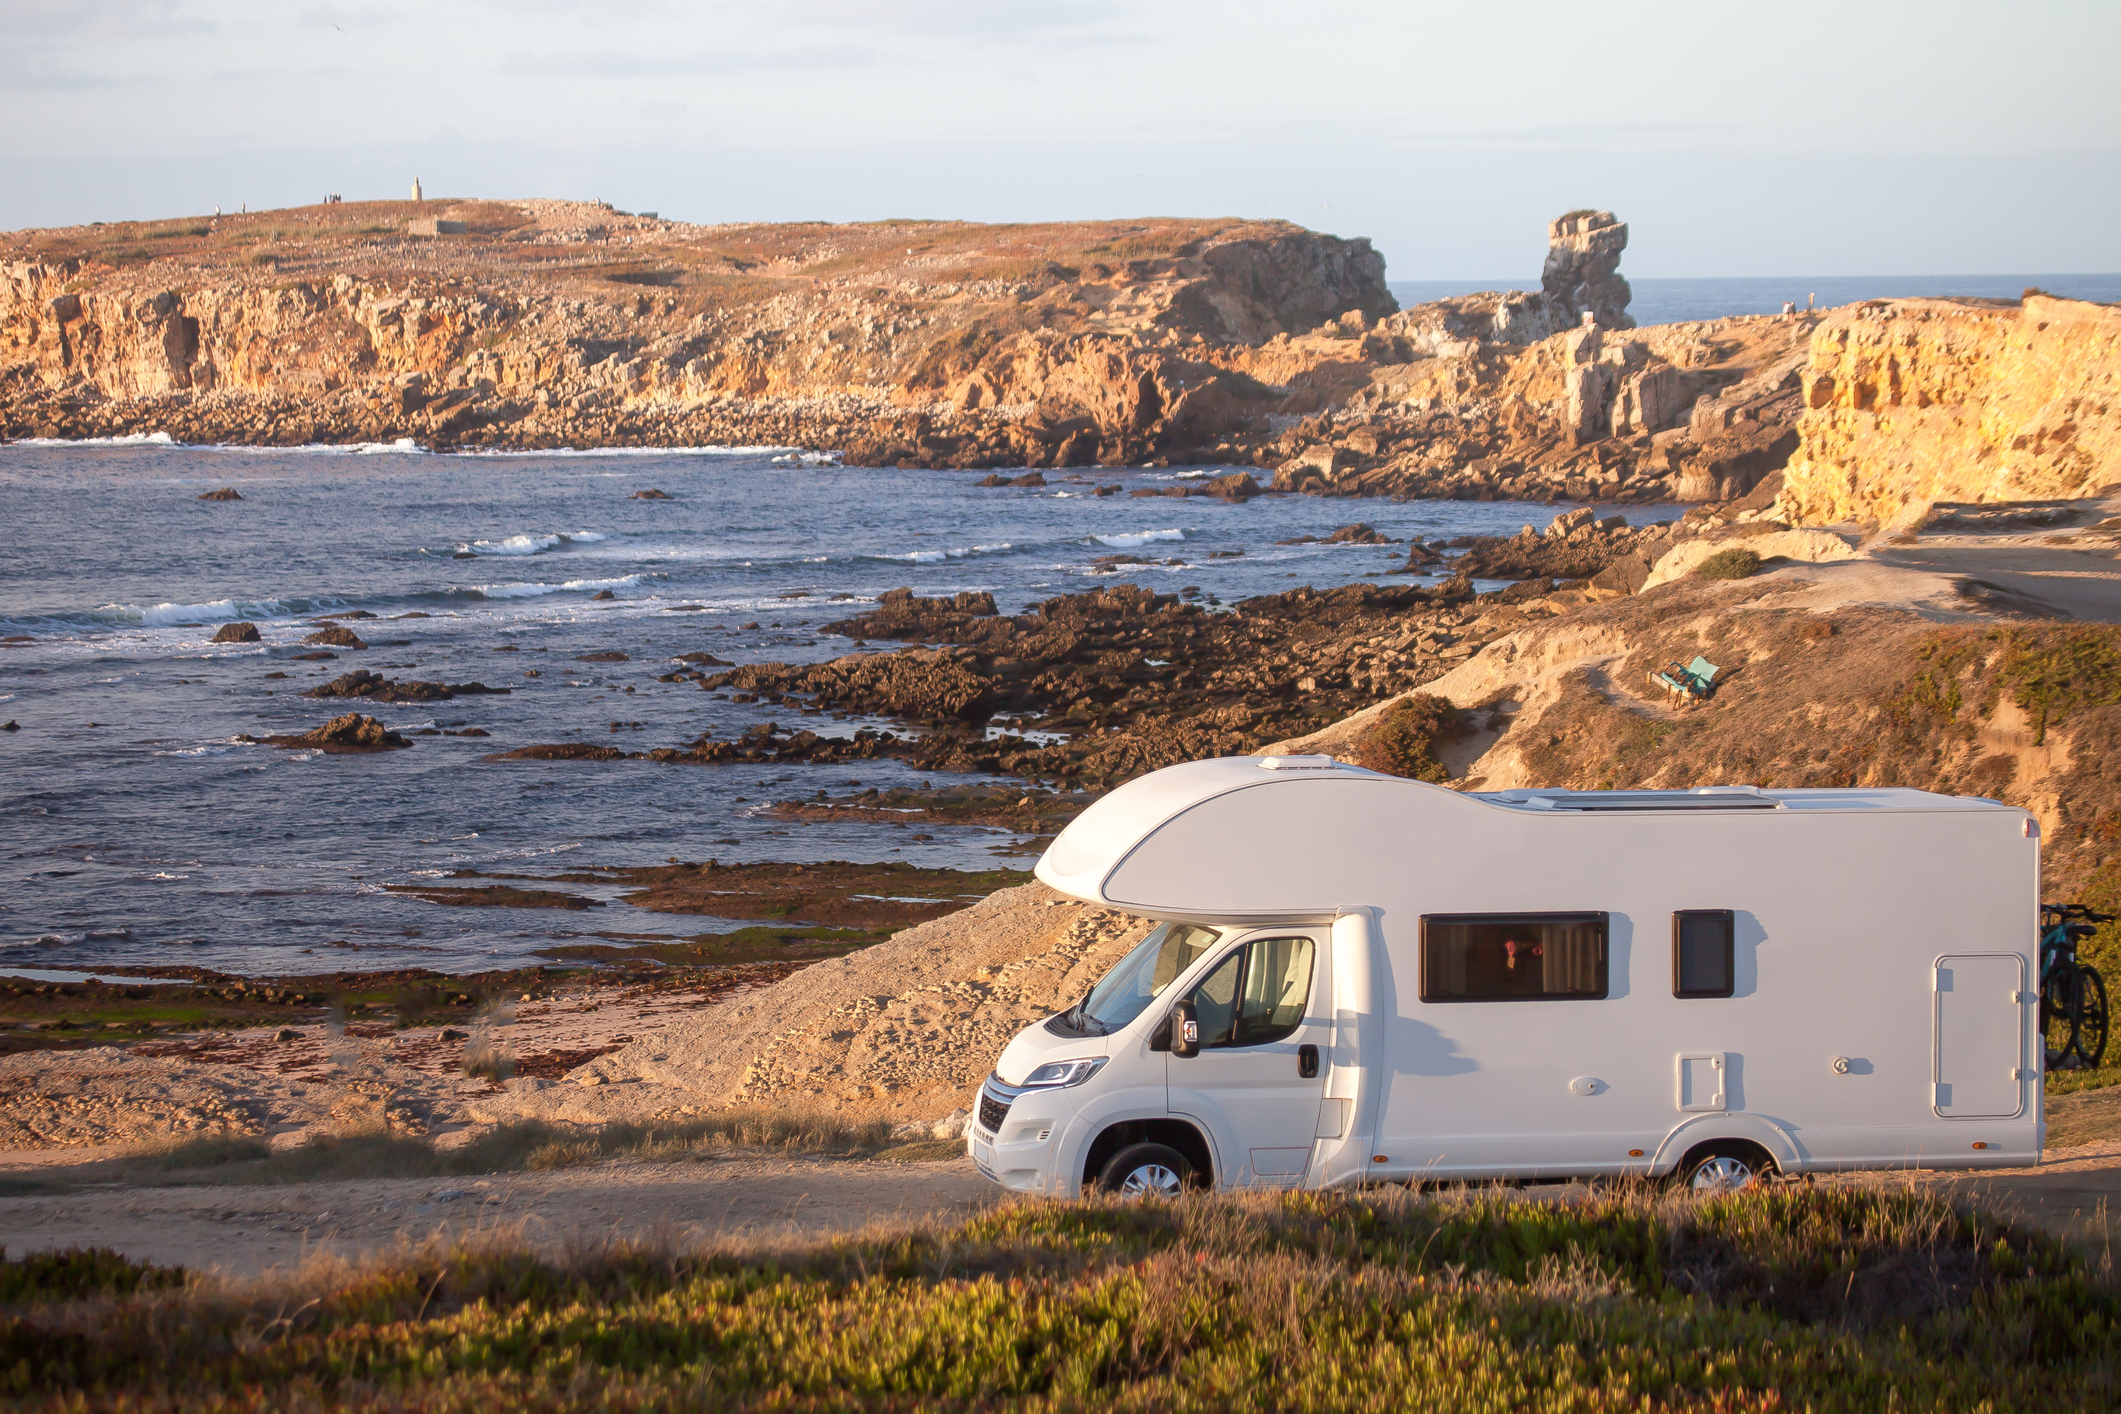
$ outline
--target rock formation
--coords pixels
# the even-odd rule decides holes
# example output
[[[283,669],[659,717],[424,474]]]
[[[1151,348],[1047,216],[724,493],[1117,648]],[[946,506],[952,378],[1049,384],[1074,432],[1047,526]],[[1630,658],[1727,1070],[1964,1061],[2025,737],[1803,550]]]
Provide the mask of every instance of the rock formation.
[[[1579,210],[1568,213],[1549,224],[1549,250],[1542,273],[1542,291],[1557,326],[1575,322],[1587,314],[1597,326],[1612,329],[1635,328],[1635,321],[1625,312],[1632,290],[1618,272],[1621,254],[1627,243],[1629,229],[1608,211]]]
[[[289,749],[312,749],[334,754],[361,754],[408,748],[413,744],[377,718],[351,713],[333,719],[307,733],[268,736],[263,738],[239,737],[238,740],[254,741]]]
[[[2073,494],[2114,478],[2115,313],[2033,294],[2022,311],[1992,302],[1902,301],[1796,318],[1738,318],[1634,329],[1619,265],[1629,230],[1608,211],[1572,211],[1553,221],[1539,290],[1479,293],[1397,311],[1370,246],[1275,222],[1157,220],[1009,227],[946,223],[696,227],[574,202],[460,202],[445,217],[465,229],[407,240],[405,203],[15,234],[0,268],[0,436],[163,432],[185,442],[417,441],[433,447],[739,444],[806,446],[865,464],[1008,469],[994,484],[1036,489],[1035,467],[1196,463],[1261,468],[1162,492],[1247,498],[1271,472],[1273,490],[1340,496],[1726,502],[1747,496],[1789,465],[1784,518],[1910,523],[1930,502]]]
[[[1976,503],[2089,496],[2121,479],[2121,308],[2029,293],[2018,307],[1987,301],[1921,300],[1879,301],[1835,311],[1813,337],[1801,375],[1804,411],[1797,422],[1798,442],[1785,475],[1780,513],[1814,525],[1852,519],[1891,528],[1919,524],[1935,502]]]
[[[246,621],[237,621],[222,625],[216,632],[210,642],[216,644],[226,644],[260,642],[261,638],[260,632],[254,623]]]

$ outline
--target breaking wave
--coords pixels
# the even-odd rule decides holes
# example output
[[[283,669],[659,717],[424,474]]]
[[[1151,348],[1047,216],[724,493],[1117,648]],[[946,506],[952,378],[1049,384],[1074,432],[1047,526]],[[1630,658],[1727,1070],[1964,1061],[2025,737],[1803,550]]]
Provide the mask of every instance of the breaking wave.
[[[497,540],[477,540],[459,544],[456,554],[480,556],[519,556],[536,554],[583,544],[592,544],[606,540],[606,536],[595,531],[580,530],[572,532],[555,532],[544,534],[520,534]]]
[[[645,579],[643,575],[635,574],[617,578],[572,580],[556,584],[534,582],[470,586],[459,592],[489,599],[509,599],[532,598],[559,593],[592,592],[636,587]]]
[[[1183,541],[1186,537],[1181,529],[1170,529],[1130,533],[1092,536],[1097,542],[1108,547],[1119,549],[1136,548],[1149,543],[1163,541]]]
[[[993,544],[949,549],[921,550],[897,554],[882,554],[872,557],[878,559],[910,562],[917,564],[932,564],[984,554],[1007,551],[1015,548],[1009,541]]]

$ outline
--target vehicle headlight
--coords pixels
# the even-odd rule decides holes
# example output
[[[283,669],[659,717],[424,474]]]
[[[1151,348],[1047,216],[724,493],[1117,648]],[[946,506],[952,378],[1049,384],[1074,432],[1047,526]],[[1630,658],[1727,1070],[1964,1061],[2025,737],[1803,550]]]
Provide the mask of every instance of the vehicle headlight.
[[[1107,1063],[1108,1056],[1046,1063],[1035,1068],[1026,1078],[1023,1088],[1059,1088],[1079,1085],[1087,1081]]]

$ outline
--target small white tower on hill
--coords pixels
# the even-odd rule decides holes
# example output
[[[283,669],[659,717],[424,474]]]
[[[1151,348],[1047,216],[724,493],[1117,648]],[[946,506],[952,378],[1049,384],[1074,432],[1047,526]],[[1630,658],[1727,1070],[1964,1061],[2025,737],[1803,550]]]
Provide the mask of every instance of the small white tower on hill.
[[[423,200],[422,189],[419,179],[415,178],[412,184],[411,192],[413,201],[418,202]]]

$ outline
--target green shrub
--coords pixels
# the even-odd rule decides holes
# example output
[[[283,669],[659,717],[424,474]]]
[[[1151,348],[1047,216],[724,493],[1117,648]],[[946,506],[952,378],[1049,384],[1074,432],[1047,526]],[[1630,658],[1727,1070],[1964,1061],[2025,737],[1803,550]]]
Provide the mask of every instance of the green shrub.
[[[1762,565],[1762,558],[1752,550],[1744,548],[1732,548],[1715,553],[1703,561],[1694,571],[1695,576],[1709,579],[1732,580],[1747,578],[1759,571]]]
[[[1436,782],[1447,780],[1448,772],[1435,753],[1438,746],[1465,734],[1470,727],[1461,711],[1446,699],[1426,693],[1412,693],[1395,701],[1360,740],[1354,763],[1364,768],[1409,779]]]
[[[118,1296],[182,1286],[187,1277],[183,1269],[136,1262],[111,1249],[74,1247],[9,1259],[0,1247],[0,1306],[80,1300],[100,1296]]]

